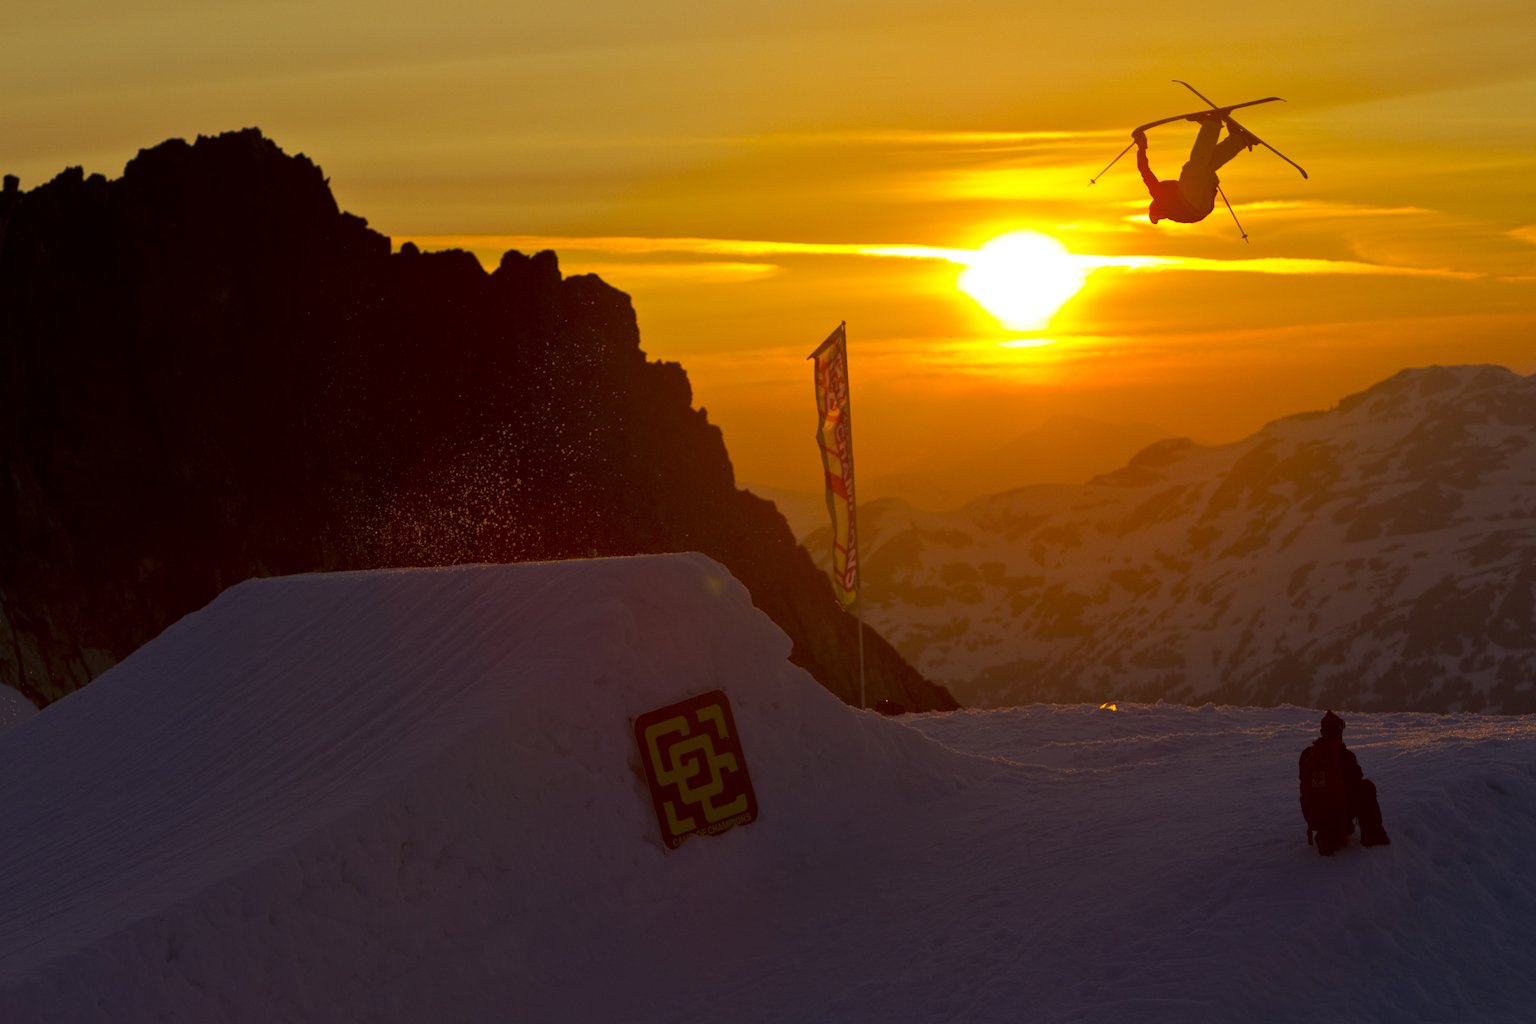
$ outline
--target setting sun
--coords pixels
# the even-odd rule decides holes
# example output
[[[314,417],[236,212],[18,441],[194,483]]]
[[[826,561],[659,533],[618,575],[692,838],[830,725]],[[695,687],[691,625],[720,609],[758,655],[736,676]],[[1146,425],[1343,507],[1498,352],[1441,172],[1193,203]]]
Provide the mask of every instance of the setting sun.
[[[1007,328],[1022,330],[1035,330],[1045,327],[1058,310],[1083,287],[1088,271],[1057,239],[1034,231],[1019,230],[996,237],[981,246],[958,277],[956,285]]]

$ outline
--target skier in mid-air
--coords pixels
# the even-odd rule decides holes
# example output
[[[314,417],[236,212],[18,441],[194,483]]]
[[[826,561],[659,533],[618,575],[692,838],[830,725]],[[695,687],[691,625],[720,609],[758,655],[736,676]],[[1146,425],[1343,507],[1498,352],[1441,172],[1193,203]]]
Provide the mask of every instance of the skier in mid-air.
[[[1185,223],[1197,223],[1213,212],[1219,184],[1216,171],[1245,149],[1251,149],[1258,140],[1239,125],[1229,122],[1227,137],[1219,140],[1224,115],[1219,110],[1190,115],[1187,120],[1198,122],[1201,126],[1189,157],[1176,180],[1159,180],[1151,170],[1147,158],[1147,136],[1142,128],[1132,133],[1137,149],[1138,168],[1151,196],[1148,216],[1153,225],[1164,219]]]

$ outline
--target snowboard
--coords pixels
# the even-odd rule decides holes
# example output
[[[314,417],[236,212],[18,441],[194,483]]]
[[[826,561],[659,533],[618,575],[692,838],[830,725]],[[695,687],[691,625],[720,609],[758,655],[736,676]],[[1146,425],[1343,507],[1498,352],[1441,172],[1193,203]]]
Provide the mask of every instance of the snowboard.
[[[1277,101],[1283,101],[1282,97],[1271,97],[1245,102],[1224,107],[1213,107],[1209,109],[1171,116],[1153,121],[1139,126],[1133,130],[1132,135],[1143,132],[1151,128],[1165,124],[1208,116],[1214,113],[1220,114],[1223,120],[1233,123],[1228,115],[1233,110],[1260,104]]]
[[[1255,144],[1261,145],[1298,170],[1305,180],[1309,177],[1306,171],[1298,164],[1266,142],[1255,135],[1245,127],[1225,115],[1229,111],[1237,107],[1231,107],[1219,107],[1187,82],[1182,80],[1172,80],[1188,89],[1202,100],[1209,104],[1212,110],[1223,112],[1224,119],[1231,127],[1240,129],[1245,132],[1253,139]],[[1262,100],[1236,106],[1240,107],[1268,101]],[[1160,121],[1152,124],[1167,123]],[[1178,120],[1178,118],[1172,118],[1167,120]],[[1278,99],[1277,96],[1269,99]]]
[[[1360,841],[1363,846],[1370,847],[1390,844],[1390,839],[1383,826],[1382,815],[1375,785],[1369,780],[1362,780],[1357,791],[1357,814],[1360,827]]]

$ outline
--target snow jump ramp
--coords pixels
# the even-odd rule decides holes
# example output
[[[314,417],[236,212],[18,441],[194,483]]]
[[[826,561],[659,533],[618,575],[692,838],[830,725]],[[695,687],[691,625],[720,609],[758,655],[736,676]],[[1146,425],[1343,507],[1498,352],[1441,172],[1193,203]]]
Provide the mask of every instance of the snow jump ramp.
[[[709,945],[697,921],[728,918],[736,890],[803,866],[805,834],[855,835],[870,813],[953,789],[976,763],[880,716],[847,708],[787,659],[791,643],[724,568],[700,554],[569,562],[311,575],[249,581],[228,590],[94,682],[0,736],[0,1019],[11,1021],[172,1021],[580,1019],[605,1007],[596,993],[550,988],[551,967],[579,959],[638,1008],[682,981],[633,951],[663,941]],[[631,721],[656,708],[716,689],[727,693],[760,813],[752,824],[668,849],[659,831]]]

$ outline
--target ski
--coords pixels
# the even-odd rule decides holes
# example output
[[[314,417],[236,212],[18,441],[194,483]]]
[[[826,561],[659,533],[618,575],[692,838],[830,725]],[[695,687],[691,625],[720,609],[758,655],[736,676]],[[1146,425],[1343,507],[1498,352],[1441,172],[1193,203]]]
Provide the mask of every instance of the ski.
[[[1136,135],[1156,126],[1211,114],[1212,110],[1202,110],[1161,119],[1141,125],[1132,131],[1133,140]],[[1241,108],[1276,101],[1283,101],[1282,97],[1268,97],[1225,107],[1217,107],[1213,109],[1231,124],[1230,111]],[[1133,142],[1123,150],[1096,176],[1088,181],[1090,185],[1096,184],[1098,179],[1108,172],[1135,143]]]
[[[1150,128],[1170,123],[1201,117],[1215,112],[1221,114],[1222,118],[1230,123],[1229,112],[1241,108],[1276,101],[1283,101],[1281,97],[1272,96],[1265,98],[1232,105],[1224,107],[1215,107],[1211,110],[1203,110],[1173,116],[1156,120],[1139,126],[1132,132],[1133,136]]]
[[[1203,101],[1210,105],[1213,110],[1222,111],[1224,118],[1231,126],[1239,128],[1251,136],[1257,145],[1261,145],[1298,170],[1305,180],[1309,177],[1307,173],[1301,166],[1241,125],[1224,114],[1236,107],[1220,107],[1184,80],[1172,80],[1178,84],[1182,85]],[[1251,104],[1238,104],[1237,106],[1253,105]],[[1169,120],[1178,120],[1177,117]],[[1152,122],[1156,124],[1165,122]]]

